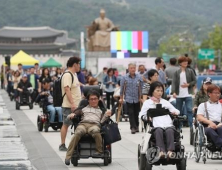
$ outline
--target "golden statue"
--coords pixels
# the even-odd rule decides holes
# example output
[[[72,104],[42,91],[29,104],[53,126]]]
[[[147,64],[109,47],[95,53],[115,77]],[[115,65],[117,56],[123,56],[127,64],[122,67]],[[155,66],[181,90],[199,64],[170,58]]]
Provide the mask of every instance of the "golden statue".
[[[110,32],[113,31],[117,31],[118,29],[118,27],[114,26],[114,25],[111,20],[105,17],[105,11],[106,10],[102,9],[100,11],[100,17],[94,20],[91,25],[87,27],[88,48],[88,51],[110,51]]]

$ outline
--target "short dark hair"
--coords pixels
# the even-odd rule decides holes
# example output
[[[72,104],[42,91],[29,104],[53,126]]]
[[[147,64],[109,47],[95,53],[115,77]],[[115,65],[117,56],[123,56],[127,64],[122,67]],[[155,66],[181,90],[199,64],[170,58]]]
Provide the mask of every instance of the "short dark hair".
[[[150,81],[152,76],[153,77],[156,72],[159,76],[159,74],[158,71],[154,69],[152,69],[148,71],[148,78]]]
[[[151,83],[150,88],[148,94],[148,96],[153,96],[153,94],[154,90],[158,87],[161,87],[163,91],[163,95],[164,93],[164,87],[162,83],[158,81],[154,81],[156,82]]]
[[[100,95],[98,91],[94,90],[90,90],[87,95],[87,100],[89,100],[90,96],[94,96],[93,95],[98,97],[99,100],[100,96]]]
[[[107,67],[103,67],[103,71],[109,69]]]
[[[50,83],[50,82],[49,78],[43,78],[42,83],[43,84]]]
[[[172,65],[176,65],[177,59],[175,58],[170,58],[170,64]]]
[[[34,67],[30,67],[31,70],[32,68],[35,69]]]
[[[18,63],[18,66],[22,66],[22,64],[20,63]]]
[[[78,57],[74,56],[75,57],[70,57],[67,62],[67,67],[72,67],[74,63],[75,64],[76,63],[77,64],[82,60]]]
[[[155,60],[155,64],[157,65],[157,64],[162,62],[162,58],[161,57],[157,57]]]
[[[113,68],[109,68],[107,71],[107,75],[108,74],[112,71],[113,71]]]
[[[40,65],[37,63],[33,64],[36,65]]]
[[[214,84],[212,84],[208,86],[207,89],[207,93],[211,93],[215,90],[218,90],[220,93],[221,91],[220,87]]]

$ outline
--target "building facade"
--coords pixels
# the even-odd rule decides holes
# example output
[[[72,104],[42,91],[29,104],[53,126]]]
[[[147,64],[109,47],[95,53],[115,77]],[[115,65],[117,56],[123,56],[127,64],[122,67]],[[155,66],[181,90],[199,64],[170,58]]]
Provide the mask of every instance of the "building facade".
[[[4,27],[0,29],[0,56],[1,60],[0,63],[1,65],[4,61],[4,57],[7,56],[12,56],[18,52],[18,51],[22,50],[31,56],[43,62],[47,60],[48,60],[49,57],[55,57],[55,58],[58,62],[62,62],[63,61],[61,57],[62,52],[65,50],[71,50],[75,49],[77,44],[77,40],[68,38],[68,34],[67,32],[62,30],[58,30],[48,27]]]

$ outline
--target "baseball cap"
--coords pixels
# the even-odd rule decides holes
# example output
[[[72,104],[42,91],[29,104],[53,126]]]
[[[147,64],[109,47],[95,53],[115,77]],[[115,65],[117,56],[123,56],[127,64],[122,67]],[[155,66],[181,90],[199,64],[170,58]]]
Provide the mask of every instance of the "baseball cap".
[[[205,84],[208,83],[212,83],[212,79],[210,77],[206,77],[208,78],[203,79],[203,83]]]
[[[22,78],[23,77],[27,77],[27,74],[23,74]]]

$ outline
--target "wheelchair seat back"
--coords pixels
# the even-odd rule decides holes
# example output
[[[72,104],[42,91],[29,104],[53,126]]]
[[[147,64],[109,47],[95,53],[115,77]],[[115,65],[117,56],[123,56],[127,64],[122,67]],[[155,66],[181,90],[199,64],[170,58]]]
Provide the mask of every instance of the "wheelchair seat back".
[[[83,94],[86,98],[88,94],[88,93],[90,90],[94,90],[98,92],[100,95],[100,87],[97,85],[90,85],[88,86],[84,86],[83,89]]]

